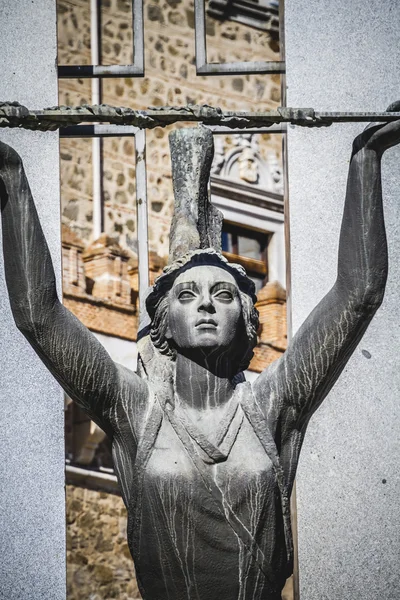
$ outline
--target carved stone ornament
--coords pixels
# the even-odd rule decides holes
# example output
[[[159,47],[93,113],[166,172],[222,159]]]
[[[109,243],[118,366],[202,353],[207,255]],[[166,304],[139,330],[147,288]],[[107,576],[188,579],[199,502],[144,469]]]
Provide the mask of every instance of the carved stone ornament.
[[[233,148],[226,149],[224,141],[221,136],[216,136],[215,151],[215,155],[211,170],[212,175],[217,175],[225,179],[236,180],[264,190],[271,193],[283,194],[283,173],[277,157],[272,150],[268,155],[265,161],[261,156],[259,146],[259,134],[253,134],[243,133],[233,136]]]
[[[207,185],[213,153],[212,133],[205,128],[175,130],[170,136],[175,200],[175,211],[171,228],[170,261],[147,296],[147,317],[138,337],[140,354],[138,374],[113,362],[98,340],[58,301],[52,264],[19,155],[7,145],[0,143],[0,173],[5,269],[11,305],[16,324],[64,389],[111,438],[115,470],[128,512],[128,543],[134,560],[140,592],[145,600],[278,600],[287,577],[292,573],[293,553],[289,501],[301,447],[309,419],[331,389],[383,299],[387,270],[387,256],[380,181],[380,159],[384,150],[400,142],[400,121],[372,126],[354,140],[340,242],[337,280],[294,337],[284,355],[260,375],[253,385],[245,381],[242,371],[247,367],[257,340],[258,316],[254,306],[254,285],[240,266],[228,263],[220,253],[221,214],[209,204]]]

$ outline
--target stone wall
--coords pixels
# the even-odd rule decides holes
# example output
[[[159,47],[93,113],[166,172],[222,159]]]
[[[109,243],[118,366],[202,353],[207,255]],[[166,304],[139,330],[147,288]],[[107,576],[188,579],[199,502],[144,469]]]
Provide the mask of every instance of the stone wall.
[[[146,77],[142,78],[108,79],[102,81],[104,103],[142,109],[153,106],[205,103],[229,110],[266,110],[280,103],[280,77],[273,75],[257,75],[206,77],[196,77],[194,61],[194,22],[193,3],[189,0],[152,0],[144,5]],[[136,227],[134,141],[127,138],[104,139],[104,175],[105,231],[111,235],[117,235],[121,244],[135,250]],[[61,141],[62,212],[64,221],[84,240],[90,241],[92,233],[92,197],[91,140],[65,140]],[[168,142],[168,129],[157,128],[147,133],[147,155],[150,239],[151,248],[161,256],[168,254],[168,233],[173,203]],[[278,43],[264,32],[231,21],[221,22],[207,17],[208,61],[250,60],[279,60]],[[90,16],[88,0],[58,0],[59,64],[90,64]],[[103,64],[126,64],[132,61],[131,0],[105,0],[103,4]],[[60,104],[83,104],[91,101],[91,85],[89,80],[60,80]],[[265,158],[272,151],[280,156],[280,136],[265,134],[260,149]]]
[[[68,600],[99,600],[115,598],[119,600],[135,600],[141,597],[136,584],[133,564],[127,544],[126,527],[126,512],[122,499],[118,496],[68,485],[66,490],[67,496],[67,562]]]

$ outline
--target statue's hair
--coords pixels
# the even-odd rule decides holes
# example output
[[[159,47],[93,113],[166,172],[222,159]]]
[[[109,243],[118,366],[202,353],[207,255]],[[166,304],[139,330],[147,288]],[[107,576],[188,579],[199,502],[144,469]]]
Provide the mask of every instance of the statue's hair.
[[[254,283],[248,278],[243,268],[239,265],[228,263],[224,257],[212,250],[206,251],[202,250],[194,253],[179,263],[167,268],[165,272],[156,280],[154,287],[146,301],[147,310],[151,319],[150,330],[150,335],[152,342],[159,352],[173,360],[175,359],[176,352],[169,342],[166,336],[169,322],[169,293],[177,276],[184,271],[197,266],[204,265],[217,266],[227,271],[233,275],[239,288],[239,295],[242,311],[243,334],[236,341],[236,349],[242,349],[242,351],[236,354],[236,360],[237,372],[244,370],[248,367],[253,355],[253,349],[257,343],[257,333],[259,325],[258,311],[255,307],[256,296]]]

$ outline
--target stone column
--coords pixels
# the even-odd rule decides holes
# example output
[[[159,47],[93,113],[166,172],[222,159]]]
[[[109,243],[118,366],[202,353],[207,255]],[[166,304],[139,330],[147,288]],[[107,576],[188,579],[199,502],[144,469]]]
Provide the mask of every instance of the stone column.
[[[3,264],[0,258],[0,524],[0,598],[10,600],[65,600],[65,543],[63,397],[60,388],[15,326],[11,313],[4,278]],[[16,100],[32,108],[47,107],[58,104],[56,61],[57,54],[56,25],[56,4],[54,0],[0,2],[0,100]],[[0,129],[0,139],[12,145],[22,156],[44,231],[51,250],[56,272],[60,282],[59,154],[57,133],[45,133]]]
[[[302,452],[297,480],[298,544],[301,600],[378,600],[400,598],[400,580],[398,573],[400,546],[399,496],[400,492],[400,378],[399,359],[400,337],[399,299],[400,261],[400,151],[398,147],[387,152],[383,161],[383,185],[390,257],[390,273],[384,302],[333,390],[311,421]],[[312,107],[318,110],[380,111],[399,98],[400,30],[400,4],[395,0],[333,0],[285,0],[285,19],[287,75],[287,106]],[[312,130],[289,126],[288,139],[292,317],[294,332],[335,281],[339,233],[352,140],[362,128],[363,124],[345,124]]]

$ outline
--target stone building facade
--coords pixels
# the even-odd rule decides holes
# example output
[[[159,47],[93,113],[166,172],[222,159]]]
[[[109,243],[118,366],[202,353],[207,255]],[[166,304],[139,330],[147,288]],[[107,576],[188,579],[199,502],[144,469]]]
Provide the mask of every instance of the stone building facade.
[[[101,341],[114,359],[131,368],[135,368],[138,319],[138,279],[135,174],[135,144],[132,138],[103,139],[100,166],[102,197],[103,233],[97,236],[93,224],[93,155],[91,139],[60,139],[64,303]],[[280,135],[264,133],[256,135],[216,135],[211,184],[212,200],[225,215],[223,246],[228,259],[240,262],[257,284],[260,321],[259,341],[247,375],[250,380],[282,354],[286,346],[286,313],[283,217],[283,188]],[[68,599],[72,600],[139,599],[139,595],[126,542],[126,515],[112,469],[109,445],[101,430],[66,399]],[[148,0],[144,3],[145,31],[145,77],[102,80],[101,102],[138,109],[169,105],[208,104],[228,110],[267,110],[278,106],[280,98],[280,81],[277,75],[239,75],[215,77],[196,76],[194,60],[194,9],[192,0]],[[279,49],[276,2],[265,0],[255,4],[252,10],[242,13],[241,1],[210,0],[206,5],[208,62],[279,60]],[[147,131],[147,180],[149,209],[150,283],[165,266],[168,253],[168,238],[173,202],[167,127]],[[90,64],[90,0],[58,0],[59,64]],[[103,64],[132,63],[132,21],[130,0],[101,0],[101,43]],[[59,82],[60,104],[78,105],[92,102],[91,80],[66,79]]]
[[[169,105],[207,104],[229,110],[266,110],[276,107],[280,99],[280,76],[254,75],[210,77],[197,77],[194,62],[194,20],[193,3],[189,0],[147,0],[144,4],[145,30],[145,78],[104,79],[102,83],[102,102],[117,106],[127,106],[136,109]],[[118,238],[126,246],[136,249],[136,235],[134,142],[128,138],[110,138],[103,141],[104,200],[105,232]],[[62,207],[64,221],[83,241],[91,241],[93,210],[92,203],[91,141],[87,139],[65,139],[61,141]],[[168,233],[173,203],[168,142],[168,128],[157,128],[147,132],[147,163],[151,249],[164,257],[168,252]],[[232,21],[218,21],[210,16],[207,20],[208,61],[261,60],[279,60],[276,36]],[[58,12],[59,64],[90,64],[90,0],[58,0]],[[131,0],[102,0],[102,51],[104,64],[118,63],[127,64],[132,61],[132,35]],[[77,105],[91,102],[91,82],[87,79],[77,80],[60,80],[60,104]],[[271,152],[280,161],[280,136],[265,134],[260,141],[260,151],[265,159],[271,159]],[[225,141],[232,146],[232,136]]]

